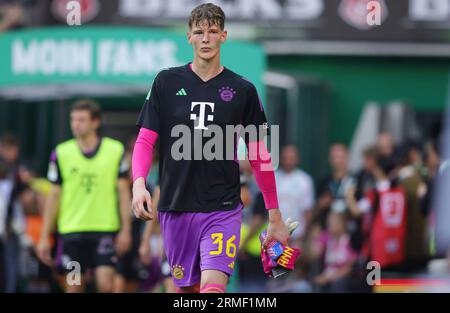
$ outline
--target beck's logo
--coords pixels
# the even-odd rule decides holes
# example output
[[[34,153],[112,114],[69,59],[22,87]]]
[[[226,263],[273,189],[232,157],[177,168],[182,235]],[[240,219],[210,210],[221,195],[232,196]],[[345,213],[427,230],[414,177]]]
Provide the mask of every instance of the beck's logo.
[[[196,106],[200,106],[199,113],[199,115],[192,113],[190,115],[190,119],[194,121],[195,121],[194,128],[195,129],[200,129],[205,130],[209,129],[205,126],[205,113],[207,105],[211,110],[211,113],[214,113],[214,103],[210,102],[192,102],[191,105],[191,112],[193,111]],[[212,122],[214,117],[212,114],[207,114],[206,117],[208,121]]]

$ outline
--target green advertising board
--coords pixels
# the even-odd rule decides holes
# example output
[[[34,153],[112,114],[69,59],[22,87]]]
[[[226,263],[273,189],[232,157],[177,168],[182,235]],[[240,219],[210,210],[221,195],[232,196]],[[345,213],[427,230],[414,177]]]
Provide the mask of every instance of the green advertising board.
[[[192,60],[193,53],[185,35],[164,30],[134,27],[95,27],[91,26],[73,27],[60,27],[30,29],[15,31],[0,35],[0,95],[20,98],[25,88],[32,91],[39,89],[40,94],[45,93],[45,87],[53,86],[46,93],[46,98],[60,97],[57,86],[78,86],[78,91],[86,88],[104,91],[108,89],[127,88],[140,92],[146,92],[155,76],[161,69],[184,64]],[[222,63],[230,69],[244,76],[255,84],[264,99],[264,92],[261,78],[266,66],[266,59],[262,48],[257,44],[228,40],[222,47]]]

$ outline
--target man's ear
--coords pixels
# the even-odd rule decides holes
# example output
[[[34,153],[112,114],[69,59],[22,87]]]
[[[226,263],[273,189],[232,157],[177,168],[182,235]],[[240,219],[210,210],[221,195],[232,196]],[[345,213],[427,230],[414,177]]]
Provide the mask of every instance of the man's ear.
[[[100,128],[101,124],[101,120],[102,119],[98,118],[94,120],[96,130],[98,130]]]
[[[221,41],[223,43],[226,41],[227,37],[227,30],[225,30],[222,32]]]
[[[187,38],[190,45],[191,43],[191,37],[192,35],[190,31],[189,31],[185,34],[187,34]]]

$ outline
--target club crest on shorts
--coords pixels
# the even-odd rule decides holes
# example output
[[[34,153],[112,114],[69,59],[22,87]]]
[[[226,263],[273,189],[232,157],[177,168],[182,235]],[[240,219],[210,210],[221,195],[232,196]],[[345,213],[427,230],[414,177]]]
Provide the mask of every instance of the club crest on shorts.
[[[175,265],[173,266],[172,267],[172,274],[175,279],[182,279],[184,276],[184,272],[185,268],[180,265]]]

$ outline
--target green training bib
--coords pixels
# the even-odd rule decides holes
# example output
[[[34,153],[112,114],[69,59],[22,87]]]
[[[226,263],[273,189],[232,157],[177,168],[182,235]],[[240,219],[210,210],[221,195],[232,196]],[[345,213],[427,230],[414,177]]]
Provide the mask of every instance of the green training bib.
[[[118,141],[104,137],[96,154],[91,158],[86,158],[83,154],[75,139],[69,140],[57,146],[56,150],[58,162],[62,179],[62,187],[60,206],[57,221],[59,234],[64,234],[76,232],[96,232],[117,231],[120,226],[117,185],[120,162],[124,151],[123,145]]]

